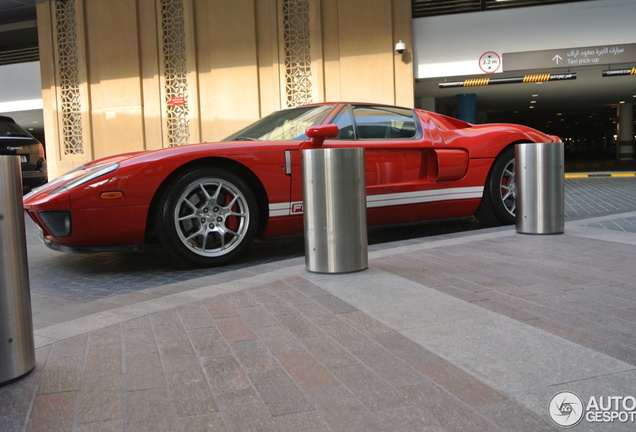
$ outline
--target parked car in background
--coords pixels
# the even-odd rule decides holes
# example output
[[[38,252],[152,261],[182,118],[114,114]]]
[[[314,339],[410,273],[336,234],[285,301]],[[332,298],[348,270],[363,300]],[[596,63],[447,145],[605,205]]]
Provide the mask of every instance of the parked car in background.
[[[321,103],[277,111],[221,141],[117,155],[91,162],[68,173],[25,196],[24,207],[41,231],[41,238],[51,248],[64,251],[103,251],[139,249],[146,240],[155,237],[174,256],[196,266],[222,265],[240,256],[256,236],[269,237],[303,233],[302,149],[358,147],[364,148],[368,225],[381,225],[474,215],[486,225],[512,224],[515,220],[515,185],[514,144],[527,142],[554,142],[560,140],[524,126],[500,124],[475,125],[427,111],[369,103]]]
[[[43,185],[48,179],[47,166],[43,144],[16,123],[12,118],[4,116],[0,116],[0,155],[16,155],[20,157],[23,187],[24,192],[29,192],[32,188]]]

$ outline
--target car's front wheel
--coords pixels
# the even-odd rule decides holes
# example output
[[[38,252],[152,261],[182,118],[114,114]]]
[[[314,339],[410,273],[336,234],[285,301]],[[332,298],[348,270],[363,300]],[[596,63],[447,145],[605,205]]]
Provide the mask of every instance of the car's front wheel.
[[[195,169],[176,179],[168,186],[158,202],[155,223],[155,229],[160,242],[174,256],[192,265],[203,267],[223,265],[233,260],[245,251],[256,234],[258,222],[258,208],[254,194],[246,183],[234,173],[220,168],[204,167]]]
[[[516,194],[515,171],[514,145],[506,149],[498,156],[493,165],[484,188],[484,194],[480,205],[475,215],[482,224],[489,226],[509,225],[515,223],[516,209]]]

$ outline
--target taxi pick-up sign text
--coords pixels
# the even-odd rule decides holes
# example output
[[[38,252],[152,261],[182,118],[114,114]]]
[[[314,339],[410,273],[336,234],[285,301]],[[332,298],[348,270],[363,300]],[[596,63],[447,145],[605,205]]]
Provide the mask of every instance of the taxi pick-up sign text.
[[[624,44],[622,45],[611,45],[577,48],[569,48],[550,50],[509,53],[503,53],[503,70],[508,71],[530,69],[597,65],[595,64],[604,65],[636,62],[636,44]]]

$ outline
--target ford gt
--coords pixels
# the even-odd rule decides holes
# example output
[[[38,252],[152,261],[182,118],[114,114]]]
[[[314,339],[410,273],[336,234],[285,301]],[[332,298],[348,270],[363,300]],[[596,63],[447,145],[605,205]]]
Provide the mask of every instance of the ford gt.
[[[214,266],[226,264],[241,255],[256,237],[271,237],[303,233],[302,150],[319,148],[364,147],[368,225],[385,225],[474,215],[488,227],[515,222],[515,182],[514,147],[516,143],[553,142],[560,140],[524,126],[503,124],[476,125],[428,111],[368,103],[321,103],[280,110],[265,117],[219,142],[196,144],[116,155],[90,162],[34,190],[24,197],[24,209],[38,226],[40,237],[47,246],[60,251],[98,252],[142,249],[146,242],[156,238],[167,251],[179,259],[194,266]]]

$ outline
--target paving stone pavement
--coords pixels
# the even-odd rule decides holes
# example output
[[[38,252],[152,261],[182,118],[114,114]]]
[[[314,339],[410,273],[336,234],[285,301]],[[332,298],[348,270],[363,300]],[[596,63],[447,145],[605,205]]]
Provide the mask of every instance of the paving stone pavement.
[[[78,334],[49,345],[42,341],[52,333],[50,329],[39,332],[36,371],[16,383],[0,389],[0,429],[4,431],[99,430],[159,431],[164,430],[296,431],[453,430],[505,430],[501,414],[513,410],[519,425],[535,430],[552,430],[538,415],[424,347],[308,280],[295,264],[293,273],[276,281],[215,296],[113,324],[84,334],[78,321]]]
[[[269,264],[275,267],[277,262],[304,255],[304,245],[302,237],[295,237],[255,242],[246,255],[239,261],[227,266],[209,269],[195,269],[182,266],[175,262],[157,245],[149,245],[145,253],[118,254],[114,253],[88,254],[68,254],[51,251],[38,241],[35,226],[27,219],[27,235],[34,324],[36,328],[48,326],[73,318],[110,309],[152,297],[163,295],[164,287],[184,284],[193,287],[205,278],[227,279],[250,273],[250,268],[256,265]],[[565,178],[565,213],[566,221],[627,212],[636,210],[636,178]],[[420,225],[374,229],[369,232],[370,248],[405,240],[420,241],[424,238],[457,232],[471,231],[484,228],[474,219],[462,219],[445,222],[426,223]],[[618,220],[614,222],[606,222],[606,229],[615,229],[619,226],[627,226],[626,222]]]
[[[592,396],[636,396],[636,268],[635,207],[623,213],[610,212],[594,218],[569,218],[564,235],[523,235],[508,227],[406,239],[370,246],[368,270],[344,275],[324,275],[306,272],[302,255],[128,292],[122,291],[108,296],[109,307],[88,308],[35,328],[37,367],[27,376],[0,387],[0,431],[472,431],[528,431],[559,430],[546,413],[549,399],[560,390],[574,391],[586,400]],[[573,430],[635,430],[635,422],[604,424],[584,421]]]

